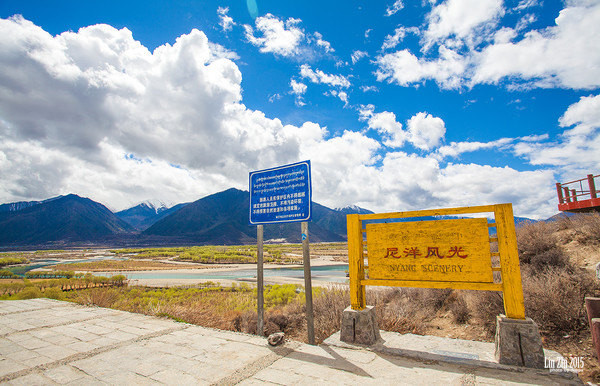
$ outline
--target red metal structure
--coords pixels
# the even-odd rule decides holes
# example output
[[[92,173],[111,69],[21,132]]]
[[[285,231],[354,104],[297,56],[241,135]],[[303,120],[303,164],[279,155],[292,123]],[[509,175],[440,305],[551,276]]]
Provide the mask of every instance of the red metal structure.
[[[596,186],[595,179],[600,177],[600,175],[596,175],[588,174],[586,178],[581,179],[564,183],[556,183],[557,194],[559,202],[558,207],[559,211],[576,212],[589,212],[596,211],[600,212],[600,198],[598,198],[600,190],[596,190]],[[586,184],[587,186],[587,190],[583,189]],[[600,178],[598,182],[600,183]]]

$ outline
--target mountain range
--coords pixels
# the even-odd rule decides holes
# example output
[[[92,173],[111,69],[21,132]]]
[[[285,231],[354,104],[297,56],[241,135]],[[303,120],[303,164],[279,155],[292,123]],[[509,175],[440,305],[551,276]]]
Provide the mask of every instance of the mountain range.
[[[0,247],[80,245],[90,244],[105,245],[243,244],[256,242],[256,228],[248,223],[249,193],[232,188],[200,199],[191,203],[183,203],[168,207],[160,202],[143,202],[131,208],[114,213],[103,205],[86,198],[71,194],[42,201],[17,202],[0,205]],[[309,227],[309,237],[312,242],[344,241],[346,232],[345,218],[348,213],[372,213],[356,206],[334,210],[312,202],[313,219]],[[300,225],[296,223],[265,225],[264,240],[287,242],[301,242]]]
[[[163,203],[147,201],[128,209],[114,213],[103,205],[86,198],[71,194],[42,201],[17,202],[0,205],[0,248],[11,248],[25,246],[43,246],[47,247],[93,245],[118,246],[217,244],[250,244],[256,242],[256,228],[248,223],[249,192],[232,188],[200,199],[191,203],[183,203],[169,207]],[[312,202],[312,220],[309,226],[309,239],[313,242],[346,241],[346,215],[355,213],[364,214],[373,212],[356,206],[334,209]],[[264,237],[267,242],[301,242],[300,224],[295,223],[269,224],[264,226]],[[515,218],[518,222],[530,219]]]

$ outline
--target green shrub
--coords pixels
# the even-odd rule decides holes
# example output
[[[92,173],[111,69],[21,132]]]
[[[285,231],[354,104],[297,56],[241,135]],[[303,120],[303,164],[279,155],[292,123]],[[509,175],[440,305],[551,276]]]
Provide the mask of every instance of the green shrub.
[[[18,277],[17,275],[10,271],[5,269],[1,270],[0,271],[0,278],[14,278]]]
[[[42,293],[39,288],[35,287],[26,287],[21,291],[13,296],[12,299],[19,300],[31,299],[43,297]]]
[[[52,287],[50,288],[49,288],[44,291],[42,296],[51,299],[61,300],[65,300],[66,297],[64,293],[60,288],[56,287]]]
[[[299,296],[299,292],[296,290],[300,287],[290,284],[286,284],[284,285],[278,285],[266,286],[264,291],[265,307],[270,308],[276,306],[286,305]]]

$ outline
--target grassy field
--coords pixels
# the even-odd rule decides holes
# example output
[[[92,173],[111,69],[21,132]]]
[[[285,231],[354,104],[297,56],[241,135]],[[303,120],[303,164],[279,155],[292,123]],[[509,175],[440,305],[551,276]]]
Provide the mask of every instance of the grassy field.
[[[257,245],[245,245],[243,246],[203,246],[160,248],[140,248],[118,249],[109,251],[115,254],[129,257],[133,259],[156,259],[160,260],[169,259],[180,261],[196,263],[228,264],[235,263],[257,263]],[[297,244],[264,245],[264,262],[280,264],[298,264],[302,262],[302,246]],[[311,245],[311,256],[318,256],[324,255],[341,258],[346,255],[346,243],[324,243]]]

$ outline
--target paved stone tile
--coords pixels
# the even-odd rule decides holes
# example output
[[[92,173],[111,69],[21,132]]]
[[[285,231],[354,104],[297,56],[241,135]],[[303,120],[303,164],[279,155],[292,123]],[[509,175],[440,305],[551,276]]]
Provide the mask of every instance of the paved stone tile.
[[[290,371],[285,371],[272,368],[268,368],[263,370],[262,370],[255,374],[252,379],[264,382],[275,384],[285,385],[296,384],[300,382],[303,377]]]
[[[179,371],[172,369],[166,369],[150,376],[149,378],[164,384],[192,385],[210,384],[209,383],[196,378],[191,375],[187,374],[183,374]]]
[[[10,341],[14,343],[18,343],[24,341],[34,338],[35,337],[30,334],[25,332],[17,332],[6,336],[5,338]]]
[[[122,372],[118,374],[106,377],[106,378],[102,380],[111,385],[141,385],[156,384],[160,384],[162,383],[151,378],[140,375],[134,372],[131,372]],[[171,380],[170,384],[185,384],[180,381],[184,379],[180,376],[178,381],[178,378]]]
[[[31,339],[24,340],[17,343],[20,346],[26,348],[24,349],[33,350],[43,348],[51,345],[52,344],[48,342],[34,337],[29,338]]]
[[[28,367],[20,363],[9,358],[0,358],[0,377],[15,372],[26,369]]]
[[[40,365],[44,365],[53,362],[53,359],[43,355],[41,355],[33,351],[31,351],[29,356],[26,358],[19,361],[20,363],[24,365],[28,368],[32,368]]]
[[[243,385],[276,384],[318,385],[325,384],[360,385],[429,384],[488,384],[492,385],[526,383],[545,384],[572,382],[565,378],[549,377],[545,373],[519,372],[469,366],[431,360],[422,360],[333,344],[311,346],[289,341],[284,348],[271,349],[263,337],[227,332],[119,311],[91,308],[48,300],[30,301],[0,301],[0,327],[18,322],[39,326],[22,332],[5,329],[6,334],[0,337],[0,382],[10,384],[116,385],[127,384],[187,384],[238,383]],[[483,346],[462,341],[452,346],[453,342],[431,340],[426,342],[430,350],[481,350]],[[395,340],[402,341],[401,337],[393,336]],[[419,338],[407,337],[417,342]],[[51,323],[60,320],[61,325]]]
[[[8,385],[22,385],[26,386],[39,385],[53,385],[58,384],[50,379],[40,374],[33,373],[17,378],[6,383]]]
[[[273,383],[252,377],[252,378],[247,379],[237,384],[237,385],[242,386],[252,386],[257,385],[266,386],[273,385],[277,386],[282,384],[278,383]],[[312,384],[315,385],[317,384]]]
[[[79,341],[81,342],[77,342],[65,345],[65,347],[79,353],[88,352],[93,350],[101,346],[91,343],[87,342],[83,342]]]
[[[49,346],[33,350],[39,354],[50,358],[55,361],[60,360],[77,353],[78,352],[74,350],[63,346],[51,345]]]
[[[85,373],[71,366],[64,365],[58,367],[47,370],[43,372],[43,375],[60,384],[66,384],[70,382],[76,381],[88,377]]]
[[[69,364],[77,369],[78,369],[95,378],[100,380],[110,376],[116,375],[121,370],[110,363],[103,361],[98,358],[94,357],[84,359],[75,361]]]
[[[0,357],[7,356],[11,354],[22,350],[22,347],[21,347],[13,342],[5,338],[0,338]]]
[[[65,335],[58,333],[54,330],[49,330],[52,334],[49,336],[44,337],[43,339],[48,342],[55,345],[64,345],[64,346],[75,343],[80,342],[78,339]]]
[[[96,345],[100,347],[108,346],[113,345],[119,342],[118,340],[109,338],[102,336],[98,338],[90,341],[88,343]]]
[[[119,341],[125,341],[134,339],[138,337],[138,335],[136,335],[120,331],[114,331],[110,333],[102,336]]]

